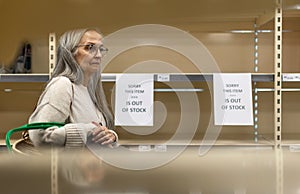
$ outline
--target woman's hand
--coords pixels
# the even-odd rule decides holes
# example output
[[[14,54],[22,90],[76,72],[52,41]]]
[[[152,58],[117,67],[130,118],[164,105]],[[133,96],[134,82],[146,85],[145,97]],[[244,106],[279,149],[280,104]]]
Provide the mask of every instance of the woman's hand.
[[[116,140],[116,138],[114,134],[104,126],[103,126],[100,124],[95,122],[91,122],[97,127],[93,129],[92,136],[92,141],[96,143],[98,143],[102,145],[107,145],[115,142]]]

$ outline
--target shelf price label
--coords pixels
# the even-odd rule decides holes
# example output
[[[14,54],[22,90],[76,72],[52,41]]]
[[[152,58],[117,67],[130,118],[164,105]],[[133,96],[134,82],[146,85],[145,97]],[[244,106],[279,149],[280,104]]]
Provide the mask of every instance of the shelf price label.
[[[169,82],[170,80],[170,75],[168,74],[158,74],[157,77],[157,81],[162,82]]]
[[[115,125],[126,126],[153,126],[153,98],[154,78],[154,74],[119,74],[116,78],[115,104]]]
[[[286,73],[282,75],[282,81],[289,82],[296,82],[300,81],[300,74],[295,73],[291,74]]]
[[[214,99],[214,113],[215,125],[253,125],[253,117],[252,96],[251,73],[243,73],[239,74],[233,73],[217,73],[213,75]]]

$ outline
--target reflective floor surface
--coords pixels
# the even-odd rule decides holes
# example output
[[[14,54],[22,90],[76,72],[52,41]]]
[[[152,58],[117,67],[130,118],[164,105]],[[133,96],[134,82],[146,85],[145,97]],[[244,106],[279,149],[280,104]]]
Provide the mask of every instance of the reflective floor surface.
[[[39,156],[26,156],[19,154],[1,153],[0,170],[1,193],[60,194],[107,194],[111,193],[116,194],[126,193],[135,194],[276,194],[300,194],[300,152],[290,147],[284,147],[280,149],[275,149],[271,146],[258,147],[254,146],[243,147],[231,146],[216,146],[212,148],[205,154],[199,154],[199,147],[195,146],[163,146],[126,147],[122,146],[116,149],[102,148],[95,148],[79,151],[49,150],[44,152]]]

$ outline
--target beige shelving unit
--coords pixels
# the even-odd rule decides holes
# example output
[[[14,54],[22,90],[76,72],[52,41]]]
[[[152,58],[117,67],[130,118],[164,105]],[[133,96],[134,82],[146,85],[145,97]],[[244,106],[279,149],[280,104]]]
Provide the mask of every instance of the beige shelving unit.
[[[215,30],[216,26],[206,24],[202,31],[195,31],[191,28],[190,33],[202,41],[220,62],[222,72],[248,72],[252,73],[253,91],[253,99],[255,126],[223,126],[220,134],[215,145],[270,146],[279,147],[300,144],[300,133],[297,128],[300,109],[298,105],[300,82],[282,81],[282,75],[289,73],[296,75],[300,70],[300,60],[294,49],[300,52],[300,29],[299,24],[300,13],[287,11],[279,7],[277,0],[276,11],[266,15],[270,17],[260,17],[253,26],[253,32],[246,34]],[[199,72],[191,73],[194,67],[184,60],[177,60],[176,55],[175,60],[182,62],[183,73],[170,73],[171,88],[165,83],[157,81],[158,73],[154,73],[155,79],[155,100],[163,103],[168,112],[166,119],[157,132],[147,136],[140,136],[131,134],[122,127],[117,127],[122,143],[128,145],[146,145],[161,144],[169,140],[176,130],[180,114],[177,93],[187,95],[191,92],[195,92],[199,101],[199,107],[201,111],[201,117],[196,131],[190,143],[195,146],[199,146],[208,127],[208,123],[211,118],[212,106],[212,95],[208,88],[212,81],[212,74]],[[32,111],[45,84],[51,75],[55,62],[55,45],[56,39],[55,34],[49,34],[49,73],[43,74],[9,75],[5,74],[0,76],[0,83],[1,109],[0,113],[1,123],[1,139],[8,129],[24,124]],[[111,65],[104,70],[103,77],[104,87],[109,100],[113,105],[113,90],[115,79],[115,74],[124,72],[122,68],[129,67],[130,59],[137,58],[154,48],[149,48],[141,51],[130,50],[113,61]],[[226,56],[231,48],[236,52],[240,48],[245,49],[248,53],[246,57],[253,54],[253,60],[246,65],[238,64],[234,59],[230,59]],[[247,45],[235,48],[227,42],[222,43],[224,37],[229,36],[234,44]],[[181,145],[186,143],[185,138],[187,134],[182,134],[182,139],[170,142],[170,144]],[[193,84],[194,88],[185,88],[186,78]],[[285,63],[292,61],[284,56],[297,58],[290,64]],[[182,24],[181,28],[188,29],[188,24]],[[247,44],[253,44],[252,49],[248,49]],[[263,56],[275,56],[271,60]],[[154,115],[162,115],[158,110]],[[172,52],[169,57],[172,64]],[[232,29],[225,24],[225,29]],[[233,66],[229,65],[233,61]]]

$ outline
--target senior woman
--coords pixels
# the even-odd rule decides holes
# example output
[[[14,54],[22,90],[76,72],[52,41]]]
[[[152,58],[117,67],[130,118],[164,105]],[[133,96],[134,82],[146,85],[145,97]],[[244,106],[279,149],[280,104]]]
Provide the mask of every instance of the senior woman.
[[[101,81],[101,59],[108,50],[103,44],[103,37],[97,29],[78,29],[66,32],[60,37],[57,53],[57,62],[51,79],[40,97],[36,108],[29,119],[29,123],[40,122],[62,122],[67,123],[62,127],[50,127],[46,129],[32,130],[29,131],[29,137],[35,146],[51,145],[68,147],[72,148],[77,147],[83,147],[88,143],[93,143],[102,145],[113,146],[117,144],[118,138],[117,134],[113,131],[114,127],[113,117],[106,100]]]

